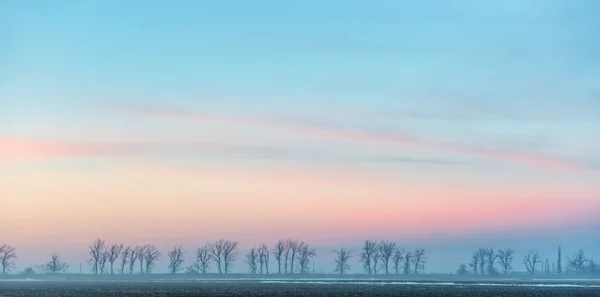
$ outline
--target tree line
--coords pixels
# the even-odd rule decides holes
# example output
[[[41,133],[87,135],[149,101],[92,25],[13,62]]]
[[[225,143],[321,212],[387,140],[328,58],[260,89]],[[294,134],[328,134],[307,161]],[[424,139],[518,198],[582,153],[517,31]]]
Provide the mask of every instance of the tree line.
[[[423,274],[428,260],[425,249],[419,248],[408,250],[391,241],[376,241],[366,240],[357,255],[345,248],[335,250],[334,273],[347,274],[351,269],[349,263],[352,258],[358,257],[364,271],[367,275],[388,274]],[[100,238],[88,246],[88,263],[92,273],[97,275],[110,274],[151,274],[163,254],[155,245],[149,244],[126,246],[122,244],[110,244]],[[268,274],[276,271],[277,274],[308,274],[316,256],[316,249],[304,241],[288,238],[277,241],[271,248],[266,244],[261,244],[251,248],[244,258],[244,263],[251,274]],[[169,262],[168,269],[170,273],[175,274],[183,272],[197,274],[205,274],[213,272],[224,274],[230,273],[239,255],[239,242],[231,240],[220,239],[196,249],[195,254],[187,266],[182,245],[175,246],[166,253]],[[552,262],[547,258],[543,259],[537,250],[530,250],[523,258],[522,265],[530,275],[540,273],[560,275],[567,272],[582,274],[600,274],[594,259],[587,257],[582,249],[563,260],[562,249],[559,245],[556,257]],[[506,275],[513,271],[514,250],[510,248],[495,249],[491,248],[479,248],[473,252],[469,264],[461,264],[457,274],[462,275],[488,275],[493,276]],[[69,265],[63,262],[59,253],[52,253],[48,262],[43,264],[25,268],[21,273],[30,274],[38,272],[55,274],[67,272]],[[16,266],[17,254],[15,246],[0,244],[0,264],[2,274],[9,274]]]
[[[542,273],[548,275],[563,275],[567,271],[578,274],[585,274],[598,275],[600,272],[593,258],[588,258],[582,248],[577,251],[577,252],[563,260],[562,249],[560,245],[557,250],[556,258],[551,262],[549,258],[543,259],[538,250],[530,250],[523,258],[522,264],[528,274],[533,276],[537,273]],[[479,248],[471,255],[471,261],[467,264],[462,264],[457,272],[460,275],[466,275],[470,274],[477,275],[495,275],[508,274],[513,270],[514,250],[509,248],[495,250],[492,248]],[[563,270],[563,262],[565,262],[567,269]]]

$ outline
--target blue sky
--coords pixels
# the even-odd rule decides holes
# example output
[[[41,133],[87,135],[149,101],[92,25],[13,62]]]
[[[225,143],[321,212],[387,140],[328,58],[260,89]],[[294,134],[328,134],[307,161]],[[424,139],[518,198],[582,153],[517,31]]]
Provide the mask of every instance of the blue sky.
[[[229,170],[287,170],[305,178],[306,172],[332,176],[342,172],[357,180],[373,178],[391,187],[399,177],[416,185],[436,184],[441,192],[449,191],[448,204],[465,200],[460,189],[476,185],[474,192],[500,204],[502,195],[540,199],[554,205],[580,204],[596,210],[599,205],[600,131],[600,38],[600,2],[590,1],[506,1],[220,1],[1,1],[0,6],[0,145],[0,163],[29,174],[33,183],[58,169],[75,178],[107,167],[161,165],[176,170],[225,167]],[[584,220],[579,212],[566,221]],[[309,185],[298,177],[298,187]],[[42,155],[54,161],[33,159]],[[388,193],[403,194],[396,188]]]

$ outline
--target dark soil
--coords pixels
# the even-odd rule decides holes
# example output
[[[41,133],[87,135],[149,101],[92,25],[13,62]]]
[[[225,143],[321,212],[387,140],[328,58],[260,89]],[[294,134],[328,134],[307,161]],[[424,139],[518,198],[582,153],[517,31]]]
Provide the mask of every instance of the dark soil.
[[[162,296],[174,297],[179,296],[245,296],[249,297],[268,296],[287,296],[291,297],[302,296],[366,296],[374,297],[379,296],[418,297],[434,296],[451,297],[500,297],[511,296],[534,297],[564,297],[568,296],[581,297],[600,296],[600,288],[570,287],[526,287],[494,286],[478,286],[474,285],[456,286],[398,285],[394,285],[324,284],[272,284],[250,283],[245,282],[237,283],[119,283],[111,282],[99,283],[31,282],[7,282],[0,284],[0,297],[17,296],[49,297],[54,296],[95,297],[128,296],[137,296],[141,297]]]

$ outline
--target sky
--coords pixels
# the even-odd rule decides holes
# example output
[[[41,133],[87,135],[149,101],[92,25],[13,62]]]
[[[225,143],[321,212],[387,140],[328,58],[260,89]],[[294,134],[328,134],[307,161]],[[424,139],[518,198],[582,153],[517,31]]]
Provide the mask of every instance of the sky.
[[[600,89],[600,38],[600,2],[591,0],[421,1],[317,1],[233,0],[211,1],[7,1],[0,1],[0,201],[0,242],[15,245],[20,255],[16,270],[45,261],[56,251],[73,266],[87,258],[87,246],[98,237],[113,243],[138,244],[153,243],[163,250],[182,243],[190,260],[194,249],[220,237],[240,241],[241,253],[235,270],[247,271],[241,259],[250,247],[288,237],[302,239],[317,248],[316,270],[333,271],[333,249],[345,247],[358,254],[364,240],[392,240],[407,248],[426,247],[428,252],[427,271],[454,272],[478,247],[516,248],[515,269],[522,270],[522,256],[533,248],[552,259],[560,243],[568,255],[580,248],[600,259]],[[353,272],[361,271],[356,256],[352,261]],[[164,259],[156,271],[167,268]]]

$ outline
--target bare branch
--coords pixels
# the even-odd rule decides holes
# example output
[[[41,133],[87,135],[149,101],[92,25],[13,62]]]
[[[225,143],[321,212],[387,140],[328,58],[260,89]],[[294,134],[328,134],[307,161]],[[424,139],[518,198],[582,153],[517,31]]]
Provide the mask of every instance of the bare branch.
[[[381,241],[378,246],[379,256],[379,257],[382,261],[382,265],[384,268],[386,275],[389,274],[389,263],[396,249],[396,243],[395,243],[388,241]]]
[[[375,260],[377,251],[377,243],[373,241],[367,240],[366,240],[361,253],[361,261],[365,270],[369,275],[373,274],[373,269],[372,265]]]
[[[184,262],[184,257],[183,252],[181,244],[180,246],[176,246],[170,251],[168,253],[169,261],[170,259],[169,269],[172,274],[175,274],[179,272]]]
[[[541,258],[538,251],[535,251],[531,250],[524,258],[523,262],[526,268],[530,275],[535,275],[536,265],[541,262]]]
[[[350,267],[348,263],[349,259],[352,257],[352,253],[347,250],[343,248],[338,251],[333,251],[336,253],[335,266],[336,264],[335,272],[339,272],[341,275],[345,274],[349,269],[350,271]]]
[[[261,244],[258,249],[259,259],[260,269],[260,273],[263,274],[263,266],[264,266],[266,274],[269,274],[269,256],[270,258],[269,250],[266,244]]]
[[[88,261],[92,267],[92,272],[97,275],[100,271],[100,264],[102,256],[103,255],[105,251],[106,245],[105,241],[100,239],[98,239],[92,243],[93,244],[89,246],[89,252],[90,258]]]
[[[250,273],[255,274],[256,274],[257,270],[257,263],[259,255],[256,248],[252,248],[249,252],[246,257],[247,257],[246,263],[249,265],[249,269]]]
[[[0,245],[0,263],[2,266],[2,274],[5,274],[10,273],[15,266],[14,260],[17,259],[16,248],[10,245]]]
[[[162,255],[162,253],[158,250],[156,246],[152,245],[146,245],[145,248],[144,258],[145,264],[145,272],[146,274],[150,274],[152,273],[152,269],[155,265],[155,263]]]

